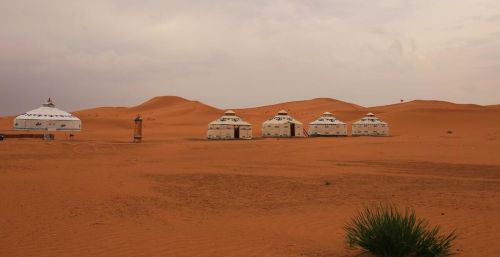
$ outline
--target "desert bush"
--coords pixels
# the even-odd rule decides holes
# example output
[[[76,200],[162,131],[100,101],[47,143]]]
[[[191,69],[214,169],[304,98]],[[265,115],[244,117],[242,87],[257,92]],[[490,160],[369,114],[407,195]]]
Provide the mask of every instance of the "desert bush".
[[[428,221],[424,219],[417,219],[414,210],[407,208],[403,212],[393,205],[381,205],[383,204],[371,208],[366,207],[360,211],[350,222],[345,225],[347,243],[352,247],[359,248],[376,256],[385,257],[439,257],[451,255],[450,248],[452,247],[452,243],[457,237],[455,232],[448,234],[441,234],[439,226],[430,227]]]

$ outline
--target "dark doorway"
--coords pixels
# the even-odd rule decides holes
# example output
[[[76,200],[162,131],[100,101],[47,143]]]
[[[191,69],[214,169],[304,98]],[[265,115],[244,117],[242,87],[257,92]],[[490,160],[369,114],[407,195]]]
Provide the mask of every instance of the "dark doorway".
[[[295,125],[296,124],[292,123],[290,125],[290,133],[291,137],[295,137]]]
[[[235,139],[239,139],[240,137],[240,130],[238,126],[234,127],[234,137]]]

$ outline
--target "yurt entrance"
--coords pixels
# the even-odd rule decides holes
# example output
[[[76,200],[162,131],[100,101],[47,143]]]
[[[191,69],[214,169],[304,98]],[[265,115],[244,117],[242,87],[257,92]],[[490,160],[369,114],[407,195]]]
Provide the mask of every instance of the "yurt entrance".
[[[295,135],[295,123],[291,123],[290,126],[290,135],[291,137],[295,137],[296,133]]]
[[[234,137],[235,139],[239,139],[240,137],[240,130],[239,126],[235,126],[234,129]]]

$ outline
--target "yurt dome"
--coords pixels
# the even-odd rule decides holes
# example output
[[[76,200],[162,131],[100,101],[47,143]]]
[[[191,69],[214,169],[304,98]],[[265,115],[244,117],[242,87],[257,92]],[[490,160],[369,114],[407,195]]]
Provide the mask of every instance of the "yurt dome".
[[[224,113],[224,115],[216,120],[209,123],[208,127],[207,136],[208,139],[252,139],[252,128],[251,124],[245,121],[238,117],[234,111],[229,110]]]
[[[223,116],[216,120],[210,123],[210,125],[243,125],[250,126],[251,124],[247,122],[242,120],[240,117],[236,116],[236,113],[233,111],[229,110],[225,112]]]
[[[30,111],[18,116],[14,120],[14,129],[19,130],[37,130],[60,131],[81,131],[81,120],[69,113],[61,110],[55,107],[55,105],[49,97],[47,102],[40,107],[36,109]]]
[[[387,123],[382,121],[372,113],[367,113],[365,117],[354,123],[352,124],[383,124],[387,125]]]
[[[345,125],[345,123],[335,118],[332,113],[328,112],[325,112],[321,117],[314,121],[308,124],[311,125]]]
[[[276,116],[272,118],[265,122],[263,123],[265,124],[267,123],[280,124],[288,123],[303,124],[299,121],[294,119],[293,117],[289,116],[288,112],[284,110],[282,110],[278,112]]]

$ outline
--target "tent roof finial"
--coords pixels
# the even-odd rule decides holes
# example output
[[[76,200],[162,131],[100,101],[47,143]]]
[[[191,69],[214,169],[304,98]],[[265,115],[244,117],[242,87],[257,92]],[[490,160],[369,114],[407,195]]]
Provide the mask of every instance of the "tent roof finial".
[[[46,103],[42,105],[45,107],[55,107],[55,106],[50,97],[49,97]]]

